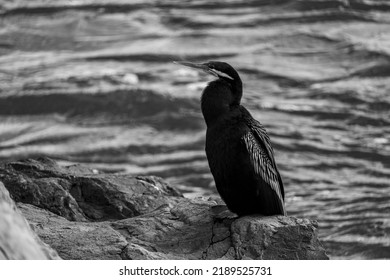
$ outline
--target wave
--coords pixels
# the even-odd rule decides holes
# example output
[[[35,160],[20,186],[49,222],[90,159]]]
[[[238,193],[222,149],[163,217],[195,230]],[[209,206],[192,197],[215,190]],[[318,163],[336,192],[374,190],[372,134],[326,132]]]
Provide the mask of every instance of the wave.
[[[179,56],[175,54],[163,54],[159,53],[159,54],[148,53],[128,54],[103,54],[89,55],[85,57],[85,60],[95,61],[104,60],[111,60],[124,62],[129,61],[157,62],[163,62],[172,63],[172,61],[182,60],[183,59],[197,61],[205,61],[213,59],[224,58],[232,57],[236,55],[236,53],[213,53],[212,51],[206,54],[188,54]]]
[[[148,124],[154,127],[165,129],[195,129],[203,126],[203,121],[199,113],[199,109],[198,100],[167,97],[150,90],[145,90],[137,89],[135,90],[111,91],[103,93],[85,94],[54,93],[42,95],[30,95],[8,96],[0,98],[0,115],[5,116],[29,116],[51,114],[55,114],[64,115],[69,118],[78,120],[83,119],[91,121],[94,117],[98,118],[98,123],[105,123],[114,121],[129,122],[140,122]]]
[[[222,3],[225,8],[249,8],[269,6],[274,7],[280,7],[306,11],[311,10],[338,9],[352,9],[364,11],[370,11],[374,10],[385,11],[390,11],[390,4],[385,0],[364,1],[360,0],[302,0],[298,1],[294,0],[266,0],[260,1],[256,0],[240,1],[228,1],[224,0],[214,1],[203,1],[199,0],[191,1],[165,1],[163,2],[155,0],[133,1],[130,4],[128,1],[118,0],[111,1],[105,0],[81,0],[74,3],[64,0],[60,0],[53,2],[49,2],[41,0],[30,0],[27,5],[21,1],[14,2],[10,1],[2,4],[2,10],[11,13],[23,13],[28,12],[45,13],[61,11],[68,9],[91,10],[102,9],[106,12],[119,12],[121,13],[138,9],[147,8],[151,6],[158,8],[167,8],[186,9],[190,8],[205,9],[220,9]]]

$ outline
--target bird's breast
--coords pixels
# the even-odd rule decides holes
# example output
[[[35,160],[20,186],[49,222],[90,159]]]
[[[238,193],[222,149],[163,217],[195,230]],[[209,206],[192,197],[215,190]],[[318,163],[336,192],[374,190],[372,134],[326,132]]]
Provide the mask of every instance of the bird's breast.
[[[219,172],[226,172],[227,170],[232,171],[238,168],[239,165],[250,161],[244,148],[243,137],[249,130],[245,122],[235,119],[226,119],[228,120],[223,120],[212,126],[207,128],[206,139],[206,153],[211,171],[215,175]]]

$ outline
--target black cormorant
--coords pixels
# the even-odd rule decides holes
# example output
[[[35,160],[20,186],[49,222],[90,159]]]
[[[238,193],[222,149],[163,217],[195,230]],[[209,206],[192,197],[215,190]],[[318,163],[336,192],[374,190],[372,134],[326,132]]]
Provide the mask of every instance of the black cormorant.
[[[203,91],[201,99],[201,109],[207,126],[206,141],[206,153],[210,169],[213,175],[218,192],[230,210],[240,216],[253,214],[272,215],[286,215],[284,200],[284,189],[281,177],[276,165],[270,139],[263,125],[253,118],[246,108],[239,104],[243,93],[241,80],[235,69],[225,62],[212,61],[205,63],[179,62],[174,63],[202,70],[217,77],[217,79],[209,83]]]

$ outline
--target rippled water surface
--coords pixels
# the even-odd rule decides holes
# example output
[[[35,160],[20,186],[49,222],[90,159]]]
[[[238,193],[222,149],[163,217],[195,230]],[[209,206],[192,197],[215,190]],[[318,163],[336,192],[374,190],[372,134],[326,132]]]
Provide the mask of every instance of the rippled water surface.
[[[285,185],[288,214],[319,220],[320,236],[332,259],[371,259],[390,258],[390,1],[369,0],[306,0],[156,1],[93,1],[81,0],[69,1],[17,0],[0,2],[0,161],[6,161],[31,156],[48,155],[64,162],[81,162],[107,172],[120,172],[158,175],[177,185],[188,197],[217,194],[204,152],[205,126],[199,106],[200,92],[211,77],[171,64],[172,59],[197,61],[220,60],[232,64],[239,72],[244,83],[243,103],[267,128],[274,147],[279,168]]]

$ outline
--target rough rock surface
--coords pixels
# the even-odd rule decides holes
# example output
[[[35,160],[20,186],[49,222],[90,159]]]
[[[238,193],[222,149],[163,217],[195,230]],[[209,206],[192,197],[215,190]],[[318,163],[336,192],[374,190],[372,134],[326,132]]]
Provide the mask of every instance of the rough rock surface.
[[[57,253],[47,245],[43,243],[37,235],[31,230],[29,225],[25,219],[21,214],[10,197],[8,191],[0,181],[0,260],[8,259],[10,260],[33,259],[60,259]]]
[[[54,161],[48,158],[40,158],[36,160],[31,159],[0,165],[0,179],[9,191],[15,201],[30,204],[50,211],[72,221],[96,221],[113,220],[136,216],[146,213],[162,204],[171,202],[182,196],[178,191],[172,188],[161,179],[153,176],[145,177],[141,176],[135,177],[127,175],[101,174],[94,174],[93,170],[77,165],[66,167],[61,167]]]
[[[96,174],[82,166],[60,167],[52,160],[46,158],[5,164],[0,169],[0,179],[16,201],[19,208],[39,237],[57,251],[63,259],[292,259],[328,259],[317,237],[317,224],[313,221],[291,217],[275,216],[270,217],[250,216],[239,218],[223,215],[218,209],[225,208],[212,200],[184,198],[179,192],[157,177],[132,177],[128,175]]]

